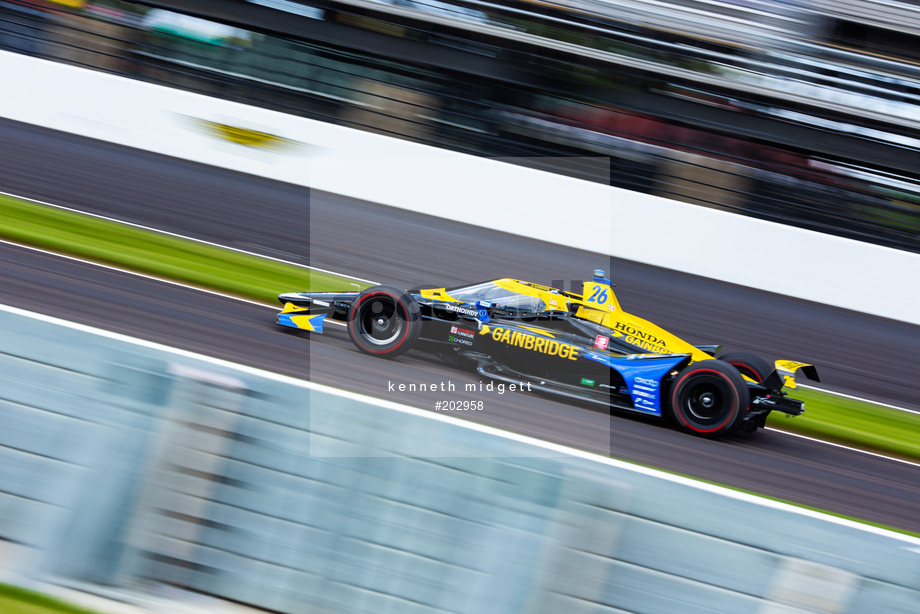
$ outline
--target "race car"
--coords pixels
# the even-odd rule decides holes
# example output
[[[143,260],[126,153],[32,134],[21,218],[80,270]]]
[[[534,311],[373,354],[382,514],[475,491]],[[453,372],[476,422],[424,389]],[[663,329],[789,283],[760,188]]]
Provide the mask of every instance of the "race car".
[[[817,370],[813,365],[780,359],[773,366],[751,353],[729,353],[715,358],[720,346],[692,345],[650,322],[623,311],[605,271],[598,269],[582,287],[582,294],[530,282],[505,278],[455,288],[419,287],[407,290],[383,284],[360,291],[283,293],[278,297],[283,306],[276,322],[280,325],[322,334],[326,317],[345,322],[350,340],[362,353],[392,359],[414,348],[433,354],[454,365],[471,367],[482,376],[530,390],[596,403],[612,408],[661,417],[700,437],[717,437],[738,431],[752,432],[762,427],[772,410],[796,416],[804,412],[804,402],[788,397],[782,388],[795,388],[796,371],[818,382]]]

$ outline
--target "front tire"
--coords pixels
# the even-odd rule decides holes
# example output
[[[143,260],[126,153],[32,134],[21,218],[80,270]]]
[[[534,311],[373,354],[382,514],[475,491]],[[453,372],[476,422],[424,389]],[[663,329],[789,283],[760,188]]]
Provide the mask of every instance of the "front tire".
[[[704,360],[689,365],[679,373],[671,389],[670,398],[670,411],[675,422],[684,430],[698,436],[713,438],[722,436],[732,432],[741,424],[750,402],[748,387],[738,371],[730,364],[717,360]]]
[[[348,334],[354,345],[363,353],[384,358],[393,358],[406,352],[414,346],[419,337],[422,325],[420,308],[415,298],[397,287],[381,285],[364,290],[357,297],[349,310],[347,318]]]

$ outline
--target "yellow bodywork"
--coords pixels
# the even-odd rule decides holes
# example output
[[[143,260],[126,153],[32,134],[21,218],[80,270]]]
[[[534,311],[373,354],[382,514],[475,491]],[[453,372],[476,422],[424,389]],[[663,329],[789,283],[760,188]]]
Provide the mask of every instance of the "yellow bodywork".
[[[285,303],[281,313],[288,313],[305,312],[305,313],[309,312],[309,307],[302,307],[298,306],[291,302]]]
[[[775,363],[776,371],[783,377],[784,385],[790,388],[796,388],[796,384],[794,379],[794,375],[797,370],[803,367],[808,367],[813,365],[805,363],[787,360],[777,360]]]
[[[667,354],[689,354],[694,362],[713,358],[709,354],[649,321],[624,311],[621,307],[612,286],[600,281],[584,281],[581,295],[565,292],[555,288],[513,279],[499,279],[492,282],[496,286],[515,293],[539,298],[545,304],[544,312],[573,312],[576,317],[599,324],[609,329],[611,336],[621,338],[626,342],[650,353]],[[788,387],[795,388],[794,373],[800,368],[812,365],[786,360],[778,360],[775,367]],[[429,299],[452,302],[462,302],[450,296],[445,288],[421,290],[421,296]],[[546,330],[538,330],[541,335],[552,337]],[[743,375],[744,379],[751,380]]]
[[[602,282],[592,281],[583,283],[583,296],[571,301],[578,305],[576,316],[604,326],[611,330],[611,336],[622,338],[627,342],[651,353],[667,354],[674,353],[689,353],[694,361],[709,359],[710,355],[654,324],[637,316],[625,312],[620,306],[612,287]]]
[[[597,323],[610,329],[610,336],[623,338],[626,342],[639,347],[648,352],[661,354],[682,353],[690,354],[694,361],[707,359],[711,356],[658,326],[648,321],[623,311],[611,286],[605,283],[594,281],[584,282],[582,295],[563,292],[555,288],[512,279],[500,279],[492,282],[497,286],[512,292],[539,298],[545,305],[544,312],[570,312],[574,308],[576,317]],[[445,288],[420,291],[422,297],[438,300],[457,301],[448,295]]]

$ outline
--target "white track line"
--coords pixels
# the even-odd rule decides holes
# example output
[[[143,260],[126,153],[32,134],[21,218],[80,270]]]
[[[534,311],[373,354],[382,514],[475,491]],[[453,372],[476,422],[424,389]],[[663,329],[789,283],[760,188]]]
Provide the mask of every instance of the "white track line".
[[[335,395],[358,402],[393,410],[427,419],[448,423],[467,429],[530,445],[552,453],[575,457],[684,485],[740,500],[754,502],[764,507],[792,512],[805,516],[875,534],[886,536],[920,548],[920,538],[814,510],[796,505],[705,482],[562,445],[544,441],[509,431],[435,412],[347,391],[205,355],[133,337],[6,305],[0,304],[0,311],[11,313],[120,341],[232,369],[237,371]]]
[[[853,400],[877,405],[891,409],[920,415],[920,410],[916,410],[897,406],[848,394],[844,393],[827,390],[804,384],[798,384],[798,386],[804,388]]]
[[[102,215],[87,212],[65,206],[29,198],[14,194],[0,191],[0,195],[6,196],[38,204],[103,220],[121,224],[156,233],[195,242],[201,244],[224,249],[244,254],[267,259],[281,263],[308,269],[327,274],[334,275],[376,285],[378,282],[364,279],[341,273],[278,258],[259,253],[228,246],[155,228]]]
[[[270,307],[270,305],[236,296],[222,293],[204,288],[175,281],[135,271],[60,253],[3,239],[0,239],[0,243],[69,260],[131,275],[188,289],[195,290],[209,294],[264,307]]]
[[[772,432],[781,433],[790,436],[838,448],[849,451],[853,451],[882,459],[890,460],[920,468],[920,463],[883,454],[849,446],[788,431],[771,427],[764,429]]]
[[[274,310],[279,311],[279,307],[233,295],[223,293],[205,288],[130,270],[121,268],[52,251],[1,239],[0,243],[73,261],[142,278],[208,294]],[[343,322],[331,320],[325,322],[341,326],[348,326]]]
[[[231,299],[257,306],[270,308],[277,311],[277,307],[235,296],[220,293],[215,291],[162,278],[83,259],[9,241],[0,239],[0,243],[9,245],[94,266],[164,283],[217,296]],[[773,431],[846,450],[920,467],[920,464],[895,457],[889,456],[819,439],[797,434],[774,428],[768,428],[767,430]],[[343,327],[348,326],[344,323],[330,320],[330,322]],[[893,406],[885,405],[895,409],[902,409]]]

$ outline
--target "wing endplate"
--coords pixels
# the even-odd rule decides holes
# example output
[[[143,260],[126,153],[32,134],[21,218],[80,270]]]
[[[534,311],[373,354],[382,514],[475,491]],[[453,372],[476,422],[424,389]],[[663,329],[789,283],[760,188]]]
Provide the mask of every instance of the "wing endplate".
[[[798,386],[795,381],[795,373],[800,370],[805,377],[811,380],[819,382],[820,380],[816,369],[813,365],[789,360],[777,360],[775,363],[776,373],[782,377],[784,386],[794,389]]]

